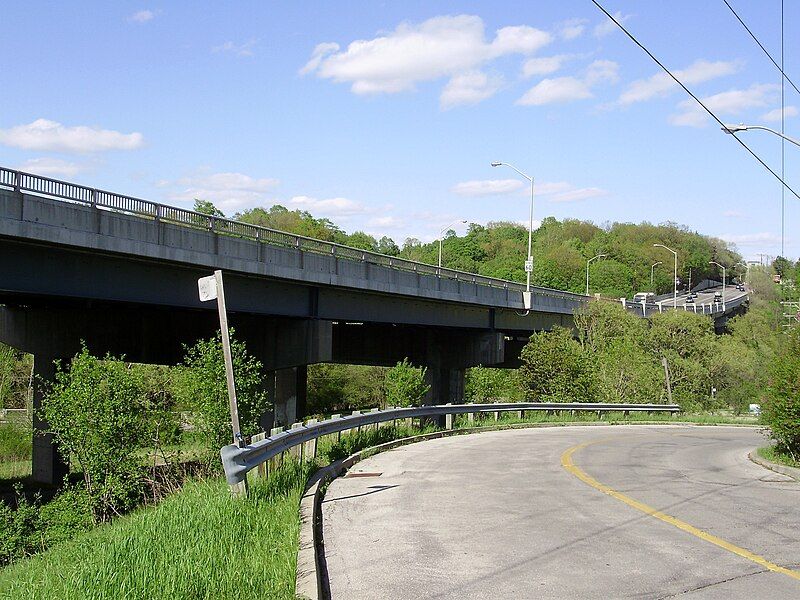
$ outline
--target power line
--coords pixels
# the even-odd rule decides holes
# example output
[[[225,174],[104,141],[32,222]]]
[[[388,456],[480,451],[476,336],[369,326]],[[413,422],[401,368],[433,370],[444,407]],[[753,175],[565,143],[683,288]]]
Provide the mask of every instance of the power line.
[[[596,0],[591,0],[595,6],[599,9],[611,20],[664,71],[725,130],[726,125],[656,57],[640,42],[613,16]],[[770,167],[746,144],[736,135],[729,135],[734,139],[752,155],[760,164],[789,190],[794,196],[800,200],[800,195],[790,186]]]
[[[724,4],[728,7],[733,14],[740,23],[766,55],[777,69],[781,72],[783,78],[790,83],[793,88],[800,94],[800,90],[788,76],[784,71],[783,64],[779,65],[769,52],[745,23],[727,0],[723,0]],[[783,23],[783,4],[782,2],[781,18]],[[783,63],[783,46],[780,54],[782,54],[781,63]],[[783,26],[782,28],[782,38],[783,36]]]

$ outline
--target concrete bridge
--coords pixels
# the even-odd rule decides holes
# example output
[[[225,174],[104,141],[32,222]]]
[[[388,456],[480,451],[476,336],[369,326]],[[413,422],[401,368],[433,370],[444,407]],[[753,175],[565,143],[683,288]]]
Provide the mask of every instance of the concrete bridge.
[[[265,368],[265,386],[273,402],[275,423],[286,426],[305,416],[307,364],[330,362],[392,366],[405,357],[428,368],[429,404],[463,401],[465,368],[480,365],[514,367],[531,332],[572,324],[573,312],[588,300],[582,295],[544,288],[533,288],[530,311],[523,311],[522,284],[423,264],[273,230],[0,167],[0,341],[34,355],[35,373],[42,382],[54,377],[53,359],[73,357],[83,340],[93,353],[123,355],[132,362],[175,365],[184,355],[183,345],[214,334],[218,327],[215,309],[198,300],[196,280],[216,269],[224,270],[230,323]],[[34,438],[34,479],[59,482],[64,467],[47,435]],[[41,388],[34,393],[34,407],[41,405]]]

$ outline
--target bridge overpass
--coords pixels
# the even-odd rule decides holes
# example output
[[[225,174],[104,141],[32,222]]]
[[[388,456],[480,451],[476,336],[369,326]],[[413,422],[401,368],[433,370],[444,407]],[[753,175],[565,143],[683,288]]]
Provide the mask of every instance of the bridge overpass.
[[[588,300],[584,295],[544,288],[533,288],[530,312],[523,311],[522,284],[401,259],[190,211],[124,195],[8,169],[0,170],[0,341],[34,355],[35,373],[42,382],[54,377],[53,359],[73,357],[83,340],[94,354],[125,355],[129,361],[173,365],[183,358],[183,345],[214,334],[217,328],[216,311],[198,301],[196,279],[215,269],[224,270],[230,323],[265,368],[265,387],[275,406],[275,423],[287,426],[305,414],[306,366],[320,361],[391,366],[405,357],[426,368],[430,391],[427,403],[463,401],[464,369],[475,365],[515,366],[520,350],[532,332],[572,324],[573,312]],[[58,482],[62,471],[50,438],[36,436],[34,448],[34,478]],[[41,403],[41,389],[36,386],[34,408]]]

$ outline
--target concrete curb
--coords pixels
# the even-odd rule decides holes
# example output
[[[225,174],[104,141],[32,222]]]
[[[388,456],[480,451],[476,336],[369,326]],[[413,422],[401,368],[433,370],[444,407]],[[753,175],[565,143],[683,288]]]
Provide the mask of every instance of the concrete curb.
[[[791,467],[772,462],[759,456],[757,449],[750,452],[748,456],[749,460],[767,469],[790,477],[800,482],[800,468]]]
[[[439,431],[390,441],[376,446],[369,447],[320,469],[313,474],[308,483],[300,504],[300,515],[301,525],[296,570],[296,597],[305,600],[329,600],[331,596],[329,585],[322,527],[322,502],[328,484],[360,461],[375,454],[413,443],[458,435],[514,429],[543,428],[574,426],[665,425],[673,425],[755,427],[749,424],[701,424],[689,422],[642,421],[619,423],[589,422],[539,423],[513,423]]]

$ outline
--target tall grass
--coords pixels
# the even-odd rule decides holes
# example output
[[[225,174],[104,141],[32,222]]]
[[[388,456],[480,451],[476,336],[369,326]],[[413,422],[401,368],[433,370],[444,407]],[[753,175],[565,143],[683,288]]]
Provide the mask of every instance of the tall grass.
[[[219,479],[188,482],[183,489],[153,508],[142,509],[59,545],[47,552],[19,562],[0,571],[0,596],[21,599],[61,598],[66,600],[112,598],[136,599],[213,598],[253,597],[283,599],[293,598],[299,525],[298,504],[310,468],[288,460],[273,476],[252,486],[248,499],[233,499],[225,482]]]

